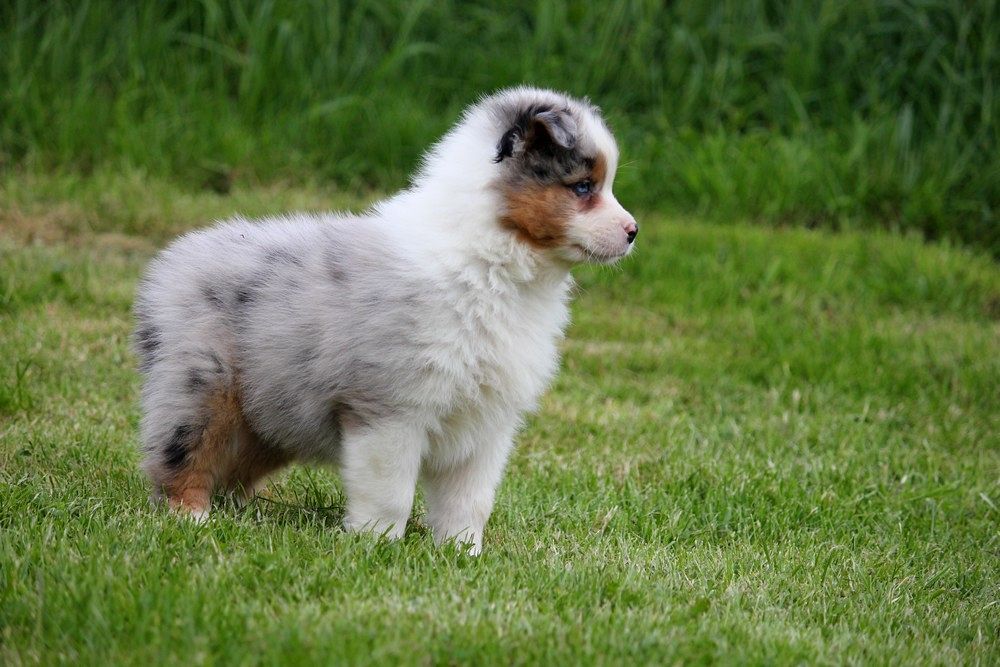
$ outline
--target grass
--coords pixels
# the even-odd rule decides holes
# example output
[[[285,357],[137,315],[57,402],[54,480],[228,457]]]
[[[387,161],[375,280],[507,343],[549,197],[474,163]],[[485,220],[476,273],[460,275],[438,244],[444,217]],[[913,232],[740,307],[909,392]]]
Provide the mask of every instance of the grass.
[[[506,3],[392,0],[355,2],[250,0],[45,2],[14,0],[0,5],[0,167],[42,172],[141,169],[157,176],[226,189],[232,181],[303,181],[306,173],[354,190],[392,190],[400,186],[419,152],[450,125],[461,108],[487,90],[527,82],[591,96],[606,109],[630,163],[617,180],[620,196],[634,206],[709,219],[845,228],[876,227],[914,230],[929,238],[959,239],[1000,256],[1000,45],[1000,4],[995,0],[817,0],[773,1],[576,3],[565,0],[518,0]]]
[[[639,251],[617,270],[583,268],[561,375],[520,437],[479,560],[435,548],[418,512],[403,542],[391,544],[342,533],[343,496],[334,474],[298,467],[276,480],[270,494],[243,511],[224,506],[202,527],[149,508],[137,465],[137,378],[126,342],[134,281],[155,248],[177,231],[229,212],[341,207],[350,199],[318,184],[235,189],[226,197],[135,172],[124,175],[6,177],[0,190],[0,430],[0,662],[7,664],[328,664],[341,662],[484,663],[996,664],[1000,658],[1000,269],[985,254],[882,232],[770,229],[643,214]]]

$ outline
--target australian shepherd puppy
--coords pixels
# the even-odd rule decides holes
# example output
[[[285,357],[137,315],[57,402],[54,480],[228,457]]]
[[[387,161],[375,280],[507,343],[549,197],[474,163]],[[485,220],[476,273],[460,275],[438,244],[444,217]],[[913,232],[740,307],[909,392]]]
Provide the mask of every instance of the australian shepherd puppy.
[[[143,376],[141,438],[154,496],[199,519],[207,517],[213,492],[220,489],[246,499],[258,489],[267,475],[294,461],[337,464],[346,494],[345,529],[402,537],[419,480],[425,492],[428,522],[437,541],[456,540],[478,554],[497,487],[523,415],[533,407],[558,368],[558,342],[567,323],[571,267],[580,262],[612,263],[631,252],[638,225],[611,193],[619,151],[597,107],[546,89],[514,88],[482,99],[428,152],[410,187],[363,214],[298,214],[257,221],[236,219],[182,236],[153,260],[137,291],[134,340]]]

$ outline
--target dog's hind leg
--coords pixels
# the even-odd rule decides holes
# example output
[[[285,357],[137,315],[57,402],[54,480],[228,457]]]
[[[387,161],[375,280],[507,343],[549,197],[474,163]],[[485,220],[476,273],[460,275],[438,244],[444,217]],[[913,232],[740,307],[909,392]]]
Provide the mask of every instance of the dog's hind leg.
[[[147,455],[143,465],[153,484],[155,497],[165,497],[170,507],[177,511],[189,514],[197,520],[204,520],[210,511],[211,497],[216,485],[226,476],[232,457],[234,435],[241,422],[240,409],[235,391],[231,387],[216,386],[194,393],[199,400],[195,404],[189,394],[187,400],[181,401],[175,398],[174,405],[161,405],[147,411],[146,419],[151,422],[144,425]]]
[[[234,442],[231,450],[227,474],[223,483],[225,491],[231,495],[237,504],[241,505],[252,499],[263,487],[268,475],[290,463],[292,457],[284,451],[263,442],[242,420],[233,433]]]

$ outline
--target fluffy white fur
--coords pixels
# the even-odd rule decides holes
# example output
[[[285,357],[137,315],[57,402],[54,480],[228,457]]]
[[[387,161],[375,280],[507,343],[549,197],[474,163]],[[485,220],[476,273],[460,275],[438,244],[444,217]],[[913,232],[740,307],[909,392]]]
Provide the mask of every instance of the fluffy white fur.
[[[518,87],[483,99],[429,152],[411,187],[361,215],[293,215],[255,222],[238,219],[183,236],[155,259],[140,287],[136,305],[137,349],[144,370],[142,434],[146,471],[161,489],[198,454],[211,392],[229,388],[238,395],[242,424],[230,433],[234,453],[262,442],[296,460],[338,464],[347,496],[346,529],[375,531],[393,538],[402,536],[419,480],[426,493],[429,523],[437,541],[456,539],[478,554],[499,481],[524,413],[532,409],[558,368],[557,343],[567,323],[571,267],[579,261],[613,261],[630,252],[636,222],[616,201],[611,190],[619,153],[595,107],[550,91]],[[500,222],[508,205],[501,182],[517,183],[518,151],[529,151],[532,133],[605,161],[607,176],[596,186],[594,206],[573,211],[566,221],[565,238],[542,248]],[[510,131],[513,119],[526,113],[531,131]],[[530,117],[547,109],[563,114],[556,128],[550,119]],[[511,156],[498,158],[498,145],[507,135]],[[195,514],[208,507],[186,507]]]

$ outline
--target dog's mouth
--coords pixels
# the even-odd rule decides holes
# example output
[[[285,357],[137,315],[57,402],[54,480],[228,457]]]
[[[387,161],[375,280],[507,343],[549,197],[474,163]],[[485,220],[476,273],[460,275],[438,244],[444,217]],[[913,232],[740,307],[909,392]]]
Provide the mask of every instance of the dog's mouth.
[[[599,253],[592,250],[579,243],[574,243],[573,247],[580,251],[585,257],[589,261],[597,263],[609,263],[617,261],[627,255],[632,246],[628,246],[625,251],[619,254],[609,254]]]

